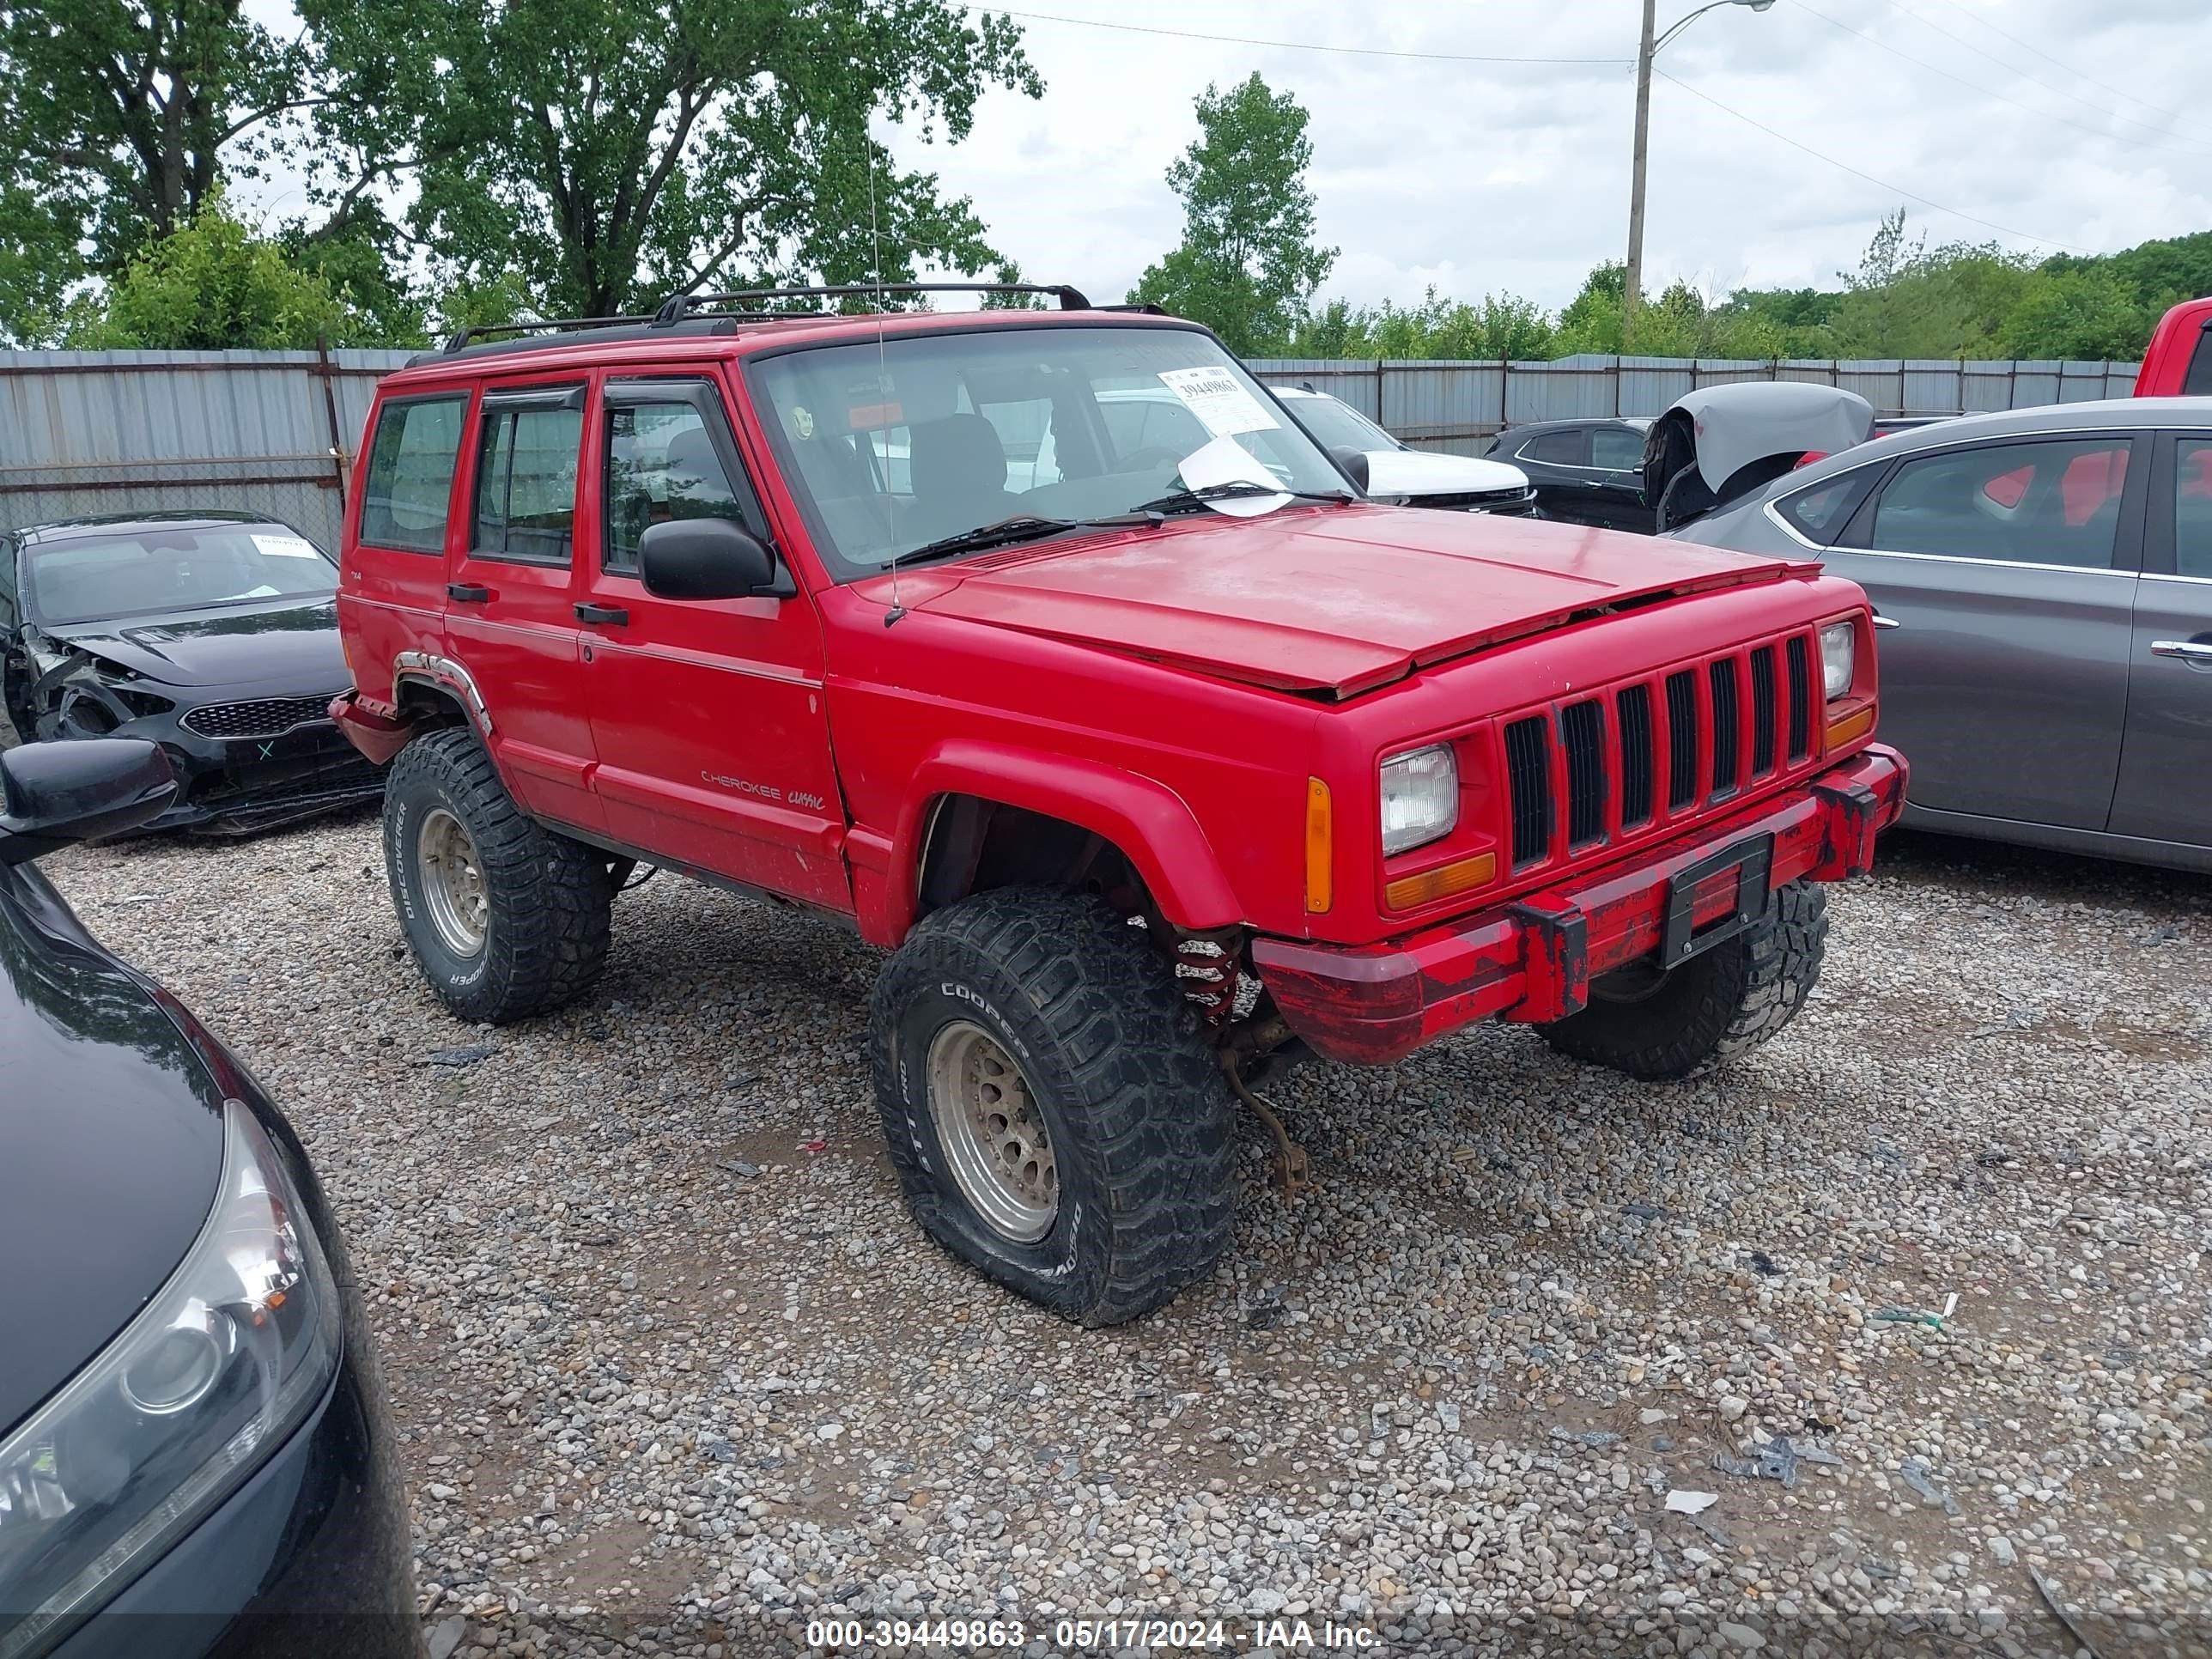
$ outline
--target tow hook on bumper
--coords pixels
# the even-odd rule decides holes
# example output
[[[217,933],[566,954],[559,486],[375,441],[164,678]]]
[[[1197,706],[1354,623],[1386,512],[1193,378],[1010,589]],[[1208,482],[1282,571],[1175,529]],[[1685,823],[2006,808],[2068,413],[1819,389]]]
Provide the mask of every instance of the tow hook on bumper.
[[[1487,1017],[1542,1024],[1571,1016],[1586,1006],[1590,980],[1650,953],[1673,967],[1758,919],[1773,890],[1797,880],[1838,881],[1870,870],[1876,833],[1894,821],[1904,805],[1906,767],[1893,750],[1875,744],[1787,794],[1695,829],[1693,840],[1668,843],[1629,865],[1569,879],[1485,913],[1372,946],[1341,946],[1262,937],[1252,944],[1252,960],[1289,1027],[1323,1057],[1347,1063],[1389,1063],[1453,1030]]]

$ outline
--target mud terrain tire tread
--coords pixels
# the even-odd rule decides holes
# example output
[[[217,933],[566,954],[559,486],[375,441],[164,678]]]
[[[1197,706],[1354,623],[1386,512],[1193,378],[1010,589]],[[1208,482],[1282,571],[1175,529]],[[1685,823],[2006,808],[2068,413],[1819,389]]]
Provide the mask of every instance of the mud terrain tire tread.
[[[467,1018],[501,1025],[552,1011],[582,995],[601,973],[610,948],[612,884],[604,854],[549,830],[524,811],[507,792],[489,757],[470,729],[449,726],[410,742],[392,764],[387,776],[384,837],[389,882],[410,945],[432,987],[455,1012]],[[410,807],[442,804],[461,821],[474,842],[492,901],[483,971],[465,984],[437,969],[443,949],[409,890],[415,863],[407,821]]]
[[[1231,1243],[1236,1194],[1232,1112],[1226,1088],[1194,1010],[1146,938],[1096,898],[1012,887],[986,892],[934,913],[917,925],[878,976],[870,1016],[874,1081],[889,1152],[909,1208],[931,1238],[999,1282],[1087,1327],[1108,1326],[1142,1316],[1210,1272]],[[948,1177],[938,1177],[923,1059],[948,983],[973,988],[1021,1045],[1063,1169],[1060,1219],[1039,1246],[1012,1246],[982,1225]],[[915,1097],[904,1097],[902,1058]],[[971,1003],[953,1011],[973,1020]]]
[[[1800,880],[1778,890],[1765,916],[1732,939],[1711,947],[1674,971],[1650,998],[1638,1002],[1607,1002],[1594,997],[1582,1012],[1539,1028],[1547,1042],[1564,1055],[1651,1081],[1694,1077],[1775,1036],[1802,1011],[1820,976],[1827,933],[1826,892],[1820,884]]]

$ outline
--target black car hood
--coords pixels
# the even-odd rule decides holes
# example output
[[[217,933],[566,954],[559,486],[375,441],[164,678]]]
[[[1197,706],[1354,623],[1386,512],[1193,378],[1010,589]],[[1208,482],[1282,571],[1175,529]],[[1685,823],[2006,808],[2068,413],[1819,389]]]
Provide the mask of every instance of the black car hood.
[[[336,692],[350,682],[337,632],[335,599],[326,598],[264,607],[235,608],[133,618],[121,622],[38,624],[46,637],[106,659],[149,679],[179,686],[285,684],[298,693]]]
[[[150,991],[82,936],[61,902],[35,873],[0,869],[0,1437],[103,1349],[167,1280],[210,1214],[219,1182],[222,1147],[221,1094],[206,1066]]]

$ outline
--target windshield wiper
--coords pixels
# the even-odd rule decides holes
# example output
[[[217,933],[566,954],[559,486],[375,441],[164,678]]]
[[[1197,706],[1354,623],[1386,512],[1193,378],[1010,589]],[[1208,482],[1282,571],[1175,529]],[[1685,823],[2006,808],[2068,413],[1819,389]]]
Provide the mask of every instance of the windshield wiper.
[[[1024,514],[938,538],[899,555],[894,562],[902,567],[915,562],[1021,543],[1071,531],[1097,528],[1132,527],[1158,523],[1161,514],[1145,507],[1125,514],[1091,519],[1065,519]]]
[[[1193,511],[1212,501],[1261,495],[1283,495],[1296,500],[1346,504],[1357,501],[1360,498],[1342,491],[1307,491],[1242,480],[1231,481],[1176,491],[1144,504],[1133,510],[1137,513],[1175,514]]]

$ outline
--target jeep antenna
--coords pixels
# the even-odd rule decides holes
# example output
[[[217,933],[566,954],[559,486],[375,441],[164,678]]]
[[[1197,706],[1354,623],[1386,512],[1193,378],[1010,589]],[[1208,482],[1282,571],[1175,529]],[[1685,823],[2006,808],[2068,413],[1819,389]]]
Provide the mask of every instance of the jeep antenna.
[[[864,120],[863,140],[866,153],[871,222],[872,262],[878,320],[878,410],[888,404],[890,395],[884,347],[884,295],[882,277],[880,234],[877,212],[874,144]],[[899,600],[898,554],[896,550],[896,520],[890,506],[889,486],[890,427],[884,430],[884,452],[881,460],[883,494],[888,544],[894,548],[889,566],[891,605],[884,617],[884,626],[889,629],[906,614]],[[872,431],[866,439],[872,448],[876,438]]]

